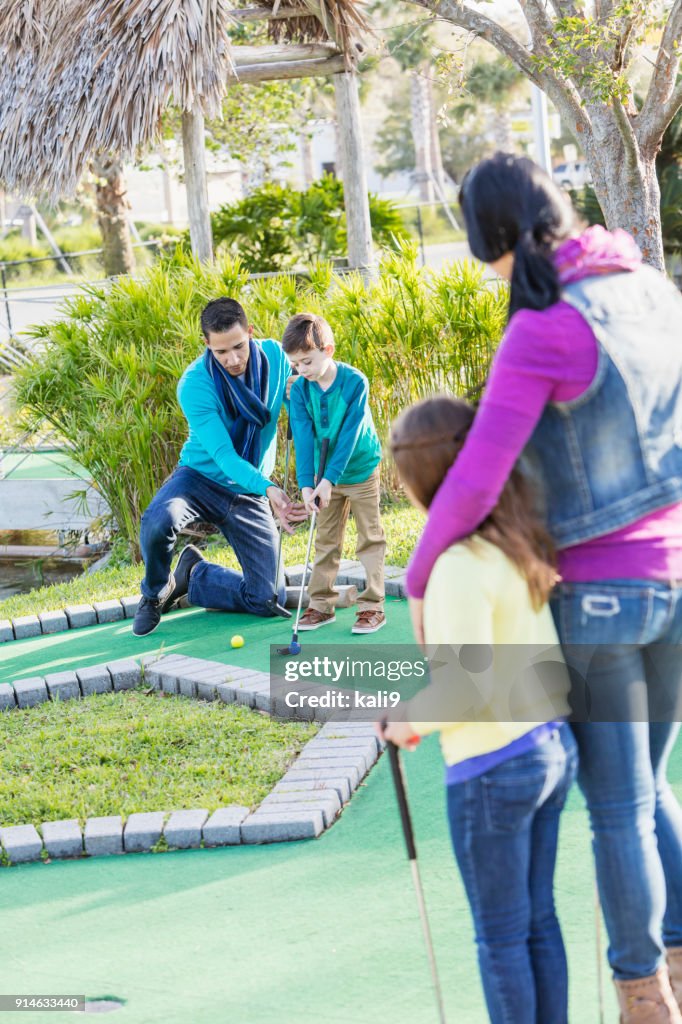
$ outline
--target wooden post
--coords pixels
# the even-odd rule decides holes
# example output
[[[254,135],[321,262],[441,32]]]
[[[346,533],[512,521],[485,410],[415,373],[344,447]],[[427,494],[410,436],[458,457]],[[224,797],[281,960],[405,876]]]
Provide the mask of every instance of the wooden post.
[[[208,204],[204,134],[204,116],[198,108],[182,114],[182,127],[185,182],[192,249],[195,256],[202,261],[211,259],[213,254],[211,225]]]
[[[362,141],[358,87],[356,73],[351,70],[334,76],[337,117],[341,147],[348,244],[349,266],[356,268],[362,268],[371,271],[373,260],[373,253],[368,194]]]

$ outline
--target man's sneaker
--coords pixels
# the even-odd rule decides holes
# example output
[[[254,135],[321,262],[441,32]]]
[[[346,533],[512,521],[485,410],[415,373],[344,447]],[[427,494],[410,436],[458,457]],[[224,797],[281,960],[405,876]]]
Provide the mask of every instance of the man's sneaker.
[[[354,624],[351,631],[354,634],[367,634],[376,632],[386,624],[386,619],[383,611],[368,609],[358,613]]]
[[[204,557],[194,545],[189,544],[183,550],[171,575],[173,585],[170,592],[161,605],[161,614],[164,614],[176,606],[178,601],[187,594],[190,575],[193,569]]]
[[[323,613],[312,608],[308,608],[300,620],[298,629],[302,631],[313,630],[325,625],[330,624],[336,621],[335,613]]]
[[[153,600],[142,596],[139,603],[136,611],[132,628],[133,635],[140,637],[148,635],[156,629],[159,624],[161,616],[161,602],[158,600]]]

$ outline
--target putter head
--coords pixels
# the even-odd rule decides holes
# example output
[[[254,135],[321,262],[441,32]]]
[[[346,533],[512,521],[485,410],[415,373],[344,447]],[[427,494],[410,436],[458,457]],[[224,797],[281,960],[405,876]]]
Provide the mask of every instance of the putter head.
[[[277,598],[273,596],[268,602],[268,606],[273,615],[277,615],[283,618],[288,619],[292,617],[292,613],[278,602]]]

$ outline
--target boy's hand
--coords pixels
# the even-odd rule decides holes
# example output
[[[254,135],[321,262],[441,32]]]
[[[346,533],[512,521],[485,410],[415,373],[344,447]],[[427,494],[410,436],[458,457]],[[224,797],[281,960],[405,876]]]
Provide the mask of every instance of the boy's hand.
[[[288,377],[286,384],[285,389],[286,400],[290,400],[291,389],[296,380],[296,376],[292,376],[294,375]]]
[[[316,488],[312,491],[307,507],[310,507],[311,512],[327,508],[331,498],[333,485],[327,478],[323,478],[318,484]]]
[[[313,509],[316,511],[312,497],[314,493],[314,488],[310,487],[302,487],[301,493],[304,506],[308,515],[312,513]]]

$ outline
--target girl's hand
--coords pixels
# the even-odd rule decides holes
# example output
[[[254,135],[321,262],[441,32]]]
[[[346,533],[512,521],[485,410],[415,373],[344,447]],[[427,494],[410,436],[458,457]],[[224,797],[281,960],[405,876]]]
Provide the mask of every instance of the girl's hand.
[[[377,734],[380,739],[394,743],[397,747],[413,750],[419,744],[419,737],[415,736],[413,726],[408,722],[396,721],[394,722],[376,722],[374,727]]]
[[[414,636],[416,642],[422,651],[424,651],[425,645],[423,618],[423,609],[424,603],[423,599],[408,597],[408,601]]]

